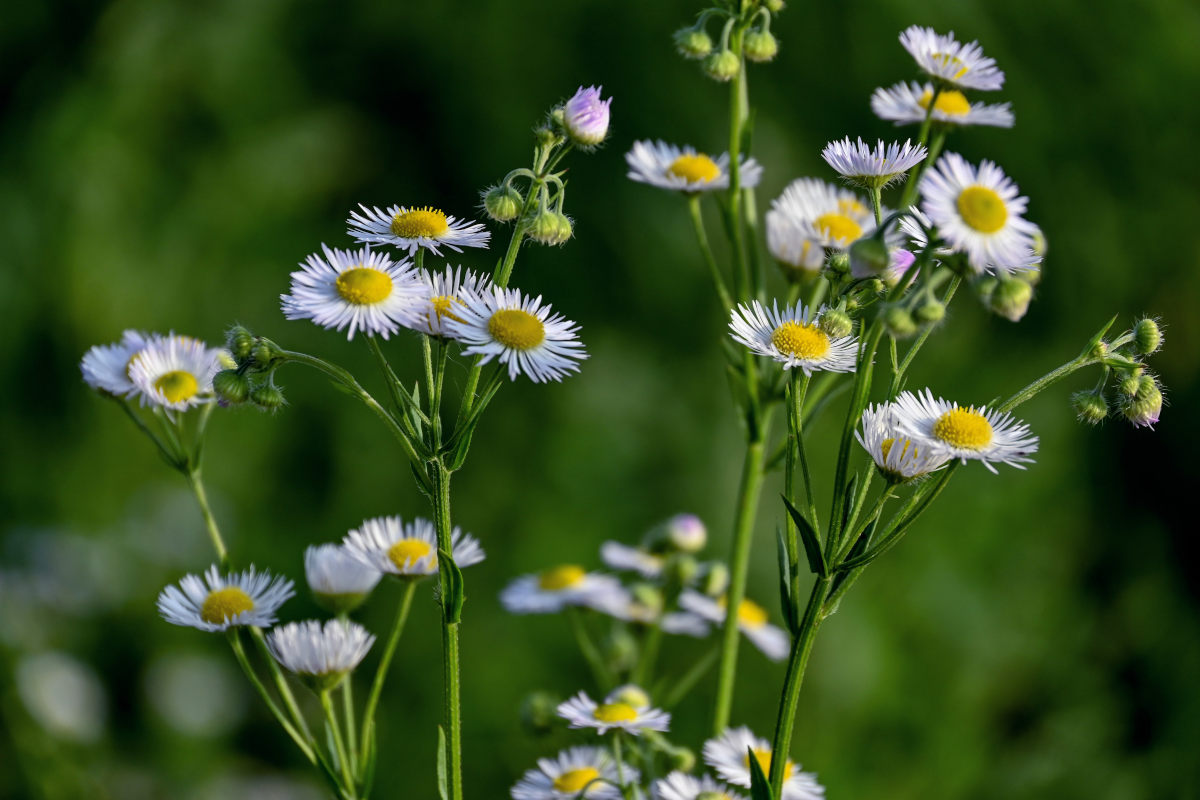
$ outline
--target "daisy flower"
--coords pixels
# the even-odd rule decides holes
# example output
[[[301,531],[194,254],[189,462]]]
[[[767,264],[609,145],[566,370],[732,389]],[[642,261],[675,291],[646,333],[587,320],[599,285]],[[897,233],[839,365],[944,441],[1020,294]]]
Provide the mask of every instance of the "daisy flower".
[[[914,144],[908,139],[903,145],[895,142],[885,144],[882,140],[878,140],[874,150],[859,137],[854,143],[848,138],[828,143],[822,153],[822,158],[836,171],[849,181],[867,188],[883,188],[899,178],[929,154],[922,144]]]
[[[769,623],[767,610],[748,599],[743,599],[737,613],[739,630],[759,649],[771,660],[779,661],[787,657],[790,646],[790,637],[785,631]],[[679,600],[680,607],[716,624],[724,624],[727,614],[726,601],[725,597],[715,600],[694,590],[686,589],[681,593]]]
[[[720,738],[707,741],[703,748],[703,758],[722,778],[732,784],[747,788],[751,786],[749,752],[752,751],[764,773],[769,775],[772,757],[771,743],[764,739],[758,738],[747,726],[734,729],[727,729]],[[801,772],[799,765],[788,759],[784,771],[784,783],[781,800],[817,800],[824,797],[824,788],[818,783],[814,774]]]
[[[213,400],[212,387],[213,376],[223,367],[221,350],[209,347],[203,342],[193,338],[171,334],[154,338],[130,359],[128,372],[143,405],[155,405],[182,412]]]
[[[417,315],[424,311],[428,288],[419,280],[409,261],[393,262],[389,256],[366,248],[356,251],[332,249],[322,244],[323,256],[312,253],[298,271],[291,273],[291,293],[281,296],[282,308],[287,320],[312,319],[316,324],[328,329],[341,330],[348,327],[348,340],[358,331],[387,338],[402,326],[415,327]]]
[[[643,625],[658,625],[664,633],[704,638],[709,634],[710,628],[706,619],[697,614],[686,611],[663,613],[661,595],[657,601],[644,597],[621,586],[617,591],[598,593],[586,599],[582,604],[595,610],[625,622]]]
[[[800,301],[793,307],[779,311],[776,301],[770,312],[756,299],[749,305],[740,305],[731,311],[731,337],[757,354],[771,358],[783,364],[785,369],[797,367],[810,376],[814,371],[855,372],[858,342],[852,335],[832,339],[818,325],[819,314],[824,312],[824,307],[814,316]]]
[[[824,264],[825,249],[844,250],[857,239],[873,234],[876,228],[872,210],[854,192],[814,178],[802,178],[791,182],[773,202],[766,216],[768,246],[774,257],[797,269],[818,270]],[[892,243],[900,243],[899,234],[888,236]]]
[[[614,541],[605,541],[601,547],[601,560],[612,569],[638,572],[642,577],[652,578],[658,577],[662,572],[664,564],[664,558],[637,547],[633,547]]]
[[[448,336],[447,321],[451,319],[461,320],[455,310],[465,306],[464,296],[471,293],[483,294],[490,291],[492,286],[490,279],[481,276],[472,271],[447,265],[443,273],[421,270],[418,274],[421,281],[427,288],[427,297],[422,299],[422,306],[408,320],[408,326],[425,334],[437,336]]]
[[[536,769],[528,770],[511,790],[512,800],[575,800],[580,797],[590,800],[621,800],[623,795],[618,785],[619,776],[617,766],[607,749],[596,747],[574,747],[561,751],[556,757],[539,759]],[[626,765],[624,769],[625,780],[637,783],[639,772]]]
[[[294,594],[292,582],[286,578],[274,577],[266,572],[256,572],[252,566],[248,571],[221,576],[215,564],[205,574],[203,580],[198,576],[190,574],[181,579],[178,586],[168,586],[158,595],[157,606],[159,613],[171,624],[194,627],[209,632],[222,631],[235,626],[249,626],[264,627],[274,624],[278,608]]]
[[[896,125],[924,123],[932,102],[933,108],[930,117],[933,121],[947,125],[962,126],[980,125],[1010,128],[1014,126],[1014,117],[1009,103],[994,105],[979,103],[971,104],[962,92],[954,89],[942,89],[934,100],[934,87],[927,83],[923,85],[915,82],[900,82],[891,87],[876,89],[871,100],[871,108],[881,119],[895,121]]]
[[[347,553],[361,562],[382,572],[405,578],[422,578],[438,572],[438,545],[436,531],[432,522],[420,517],[405,524],[399,515],[369,519],[363,522],[360,528],[350,531],[342,542]],[[477,540],[456,526],[451,533],[451,555],[456,565],[462,568],[484,561],[485,553]]]
[[[688,146],[682,148],[663,142],[638,141],[624,157],[630,169],[627,175],[632,180],[665,189],[693,193],[728,189],[729,185],[729,153],[723,153],[715,159]],[[762,167],[752,158],[740,155],[739,176],[741,188],[751,188],[757,185],[762,175]]]
[[[481,355],[480,365],[495,359],[506,365],[511,381],[523,373],[536,383],[562,379],[566,374],[579,371],[578,361],[585,359],[587,355],[577,337],[578,325],[557,314],[552,315],[550,305],[543,305],[541,297],[530,298],[517,289],[493,287],[486,291],[465,293],[461,310],[456,305],[454,315],[442,319],[449,335],[463,344],[463,355]]]
[[[352,211],[347,223],[350,227],[347,233],[363,244],[388,244],[405,251],[412,257],[421,247],[436,255],[440,255],[440,248],[444,246],[456,252],[461,252],[464,247],[487,248],[490,234],[482,224],[459,219],[433,207],[408,207],[393,205],[385,211],[377,207],[370,207],[360,204],[361,213]]]
[[[671,714],[652,707],[639,708],[620,699],[598,704],[583,691],[579,694],[558,706],[557,713],[569,722],[570,728],[595,728],[601,735],[612,729],[619,729],[635,736],[640,735],[643,730],[668,731]]]
[[[710,776],[705,775],[698,779],[681,771],[675,771],[654,783],[654,797],[659,800],[747,800],[744,796],[730,791],[727,787]]]
[[[134,330],[125,330],[119,343],[94,346],[87,351],[81,360],[80,367],[85,381],[91,388],[120,397],[129,397],[136,394],[138,390],[130,376],[130,369],[134,359],[141,350],[155,338],[153,335]]]
[[[941,36],[929,28],[913,25],[900,34],[900,42],[912,56],[920,69],[936,81],[956,89],[996,90],[1002,87],[1005,77],[1003,72],[996,68],[994,59],[985,57],[978,41],[964,45],[955,40],[953,32]]]
[[[290,623],[273,629],[266,637],[268,647],[273,657],[288,670],[310,681],[316,690],[327,690],[334,687],[361,662],[375,641],[375,637],[367,632],[362,626],[352,622],[334,619],[324,623],[314,620]]]
[[[566,607],[583,605],[604,606],[625,591],[618,580],[612,576],[586,572],[582,567],[572,564],[565,564],[548,569],[538,574],[520,576],[511,582],[500,594],[500,601],[510,613],[555,613]]]
[[[1027,425],[1013,418],[1010,414],[989,409],[985,406],[964,407],[935,397],[928,388],[921,395],[903,391],[893,402],[894,423],[900,432],[920,448],[927,447],[941,451],[948,458],[958,458],[964,463],[968,460],[980,460],[992,472],[996,471],[992,464],[998,462],[1021,468],[1023,463],[1033,462],[1029,456],[1037,451],[1038,438],[1032,435]]]
[[[304,561],[307,582],[315,598],[325,607],[336,612],[347,611],[359,605],[378,583],[383,573],[374,566],[365,564],[349,553],[342,546],[331,544],[318,545],[306,548]]]
[[[922,476],[938,469],[951,458],[938,448],[919,446],[898,431],[893,410],[890,404],[870,405],[863,411],[861,419],[861,431],[854,432],[857,440],[868,453],[886,479],[893,482],[906,482]]]

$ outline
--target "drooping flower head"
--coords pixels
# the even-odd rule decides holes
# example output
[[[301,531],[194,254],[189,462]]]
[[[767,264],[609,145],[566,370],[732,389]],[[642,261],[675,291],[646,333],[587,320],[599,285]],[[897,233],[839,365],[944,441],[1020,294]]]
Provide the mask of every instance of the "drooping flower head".
[[[929,28],[913,25],[900,34],[900,42],[912,56],[921,70],[944,86],[956,89],[997,90],[1003,86],[1005,75],[995,65],[994,59],[985,57],[978,42],[963,44],[955,40],[953,31],[945,35],[938,34]]]
[[[181,579],[178,586],[168,586],[160,594],[157,601],[157,609],[167,622],[211,632],[222,631],[235,626],[267,627],[275,623],[277,609],[295,593],[291,580],[274,576],[266,572],[258,572],[252,567],[245,571],[222,576],[214,564],[204,575],[203,581],[199,576],[188,574]]]
[[[482,224],[459,219],[433,207],[410,207],[394,205],[385,211],[377,207],[370,207],[360,204],[361,213],[352,211],[347,223],[349,227],[348,234],[360,242],[367,244],[389,244],[412,255],[421,248],[440,256],[442,246],[459,253],[465,247],[487,248],[491,236]]]
[[[1030,433],[1028,426],[1007,413],[989,409],[985,406],[961,406],[936,397],[926,388],[923,393],[902,392],[893,402],[894,422],[900,432],[918,448],[925,448],[942,453],[948,458],[958,458],[964,463],[968,460],[980,460],[992,472],[996,471],[992,463],[1005,463],[1021,469],[1038,449],[1038,438]]]
[[[688,146],[682,148],[663,142],[637,141],[625,157],[629,170],[627,175],[630,179],[657,187],[691,194],[729,189],[729,153],[723,153],[715,159]],[[757,186],[762,174],[762,167],[754,159],[741,155],[739,159],[739,183],[744,189]]]
[[[273,629],[267,636],[267,645],[273,657],[288,670],[305,679],[318,690],[328,690],[335,686],[361,662],[375,641],[375,637],[367,632],[362,626],[352,622],[335,619],[323,623],[316,620],[289,623]]]
[[[438,547],[436,531],[432,522],[423,518],[416,518],[406,523],[398,516],[390,516],[365,520],[360,527],[349,532],[342,543],[346,552],[361,562],[382,572],[405,578],[424,578],[438,571]],[[484,561],[485,554],[478,541],[455,526],[451,534],[452,558],[461,569]]]
[[[583,691],[559,706],[556,712],[569,722],[570,728],[595,728],[600,735],[615,728],[636,736],[644,730],[668,731],[671,715],[659,709],[651,707],[638,707],[622,699],[615,699],[598,704]]]
[[[128,368],[129,377],[136,388],[136,393],[143,405],[153,405],[177,411],[185,411],[198,405],[214,401],[212,383],[214,375],[223,367],[221,350],[207,346],[204,342],[190,337],[168,334],[151,340],[131,358]]]
[[[757,736],[747,727],[727,729],[720,738],[708,740],[703,747],[703,758],[722,778],[731,784],[747,788],[751,786],[750,755],[752,751],[764,774],[769,774],[772,760],[772,750],[770,742]],[[799,765],[788,758],[783,772],[784,782],[781,800],[819,800],[824,797],[824,788],[817,782],[815,774],[802,772]]]
[[[828,143],[822,153],[822,158],[849,182],[868,188],[882,188],[897,180],[927,156],[928,152],[924,146],[907,140],[902,144],[896,142],[886,143],[879,139],[874,149],[860,138],[854,141],[847,138]]]
[[[928,115],[936,123],[955,126],[991,126],[1009,128],[1013,127],[1014,117],[1009,103],[992,105],[981,103],[970,103],[962,92],[954,89],[943,89],[934,97],[935,88],[930,84],[919,84],[915,82],[900,82],[891,87],[876,89],[871,99],[871,108],[881,119],[894,121],[898,125],[922,123]]]
[[[610,121],[610,105],[613,98],[601,99],[602,87],[593,86],[586,88],[580,87],[576,93],[563,107],[563,122],[572,140],[584,147],[593,147],[603,142],[607,135]]]
[[[852,372],[856,369],[857,339],[849,335],[833,339],[819,324],[819,318],[825,308],[814,314],[799,301],[794,307],[786,307],[781,311],[776,304],[769,310],[756,300],[749,305],[740,305],[731,311],[731,337],[757,354],[768,357],[783,364],[784,369],[799,368],[809,376],[815,371]]]

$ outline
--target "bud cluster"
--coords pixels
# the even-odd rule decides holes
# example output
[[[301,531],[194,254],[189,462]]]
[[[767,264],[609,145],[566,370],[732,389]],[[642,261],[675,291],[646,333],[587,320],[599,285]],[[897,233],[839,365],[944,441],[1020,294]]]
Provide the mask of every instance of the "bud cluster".
[[[286,401],[282,392],[273,379],[274,371],[284,360],[283,352],[272,340],[255,336],[247,329],[241,326],[234,326],[227,334],[227,346],[237,366],[217,372],[213,379],[214,391],[222,405],[231,406],[249,402],[261,410],[273,412],[285,405]]]
[[[1097,388],[1072,395],[1072,404],[1080,421],[1092,424],[1102,422],[1113,408],[1135,427],[1152,427],[1158,422],[1164,400],[1162,386],[1155,376],[1146,371],[1143,360],[1160,349],[1163,342],[1162,330],[1157,321],[1149,317],[1141,319],[1130,329],[1110,342],[1103,339],[1100,333],[1085,349],[1081,357],[1101,362],[1106,373]],[[1105,393],[1105,385],[1110,372],[1115,379],[1115,396],[1110,400]]]
[[[719,6],[704,10],[693,25],[678,29],[672,37],[678,53],[685,58],[700,61],[704,73],[718,82],[728,82],[738,75],[742,68],[743,58],[749,62],[764,63],[773,60],[778,53],[779,43],[770,30],[771,16],[784,8],[784,0],[755,0],[743,4],[736,10]],[[719,42],[715,43],[705,27],[711,17],[725,18]]]

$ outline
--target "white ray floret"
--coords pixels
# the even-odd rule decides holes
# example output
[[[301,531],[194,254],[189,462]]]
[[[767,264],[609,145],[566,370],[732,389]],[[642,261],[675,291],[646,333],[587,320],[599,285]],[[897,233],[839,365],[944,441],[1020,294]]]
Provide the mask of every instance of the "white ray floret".
[[[542,297],[531,298],[514,288],[493,287],[487,291],[464,293],[465,306],[455,308],[455,316],[445,318],[444,323],[450,336],[463,344],[463,355],[481,355],[480,363],[485,364],[494,359],[507,366],[509,378],[514,380],[523,373],[535,382],[559,381],[568,374],[579,370],[578,362],[588,357],[577,335],[580,326],[560,315],[551,313],[551,306],[542,303]]]
[[[597,593],[586,599],[582,605],[626,622],[644,625],[657,625],[666,633],[674,635],[685,635],[697,638],[704,638],[710,633],[709,621],[699,615],[688,611],[675,611],[663,613],[661,599],[656,603],[649,602],[622,586],[618,590]]]
[[[539,758],[536,769],[528,770],[511,790],[512,800],[575,800],[580,797],[589,800],[621,800],[623,794],[618,784],[619,776],[617,765],[606,748],[594,747],[574,747],[559,752],[554,758]],[[639,776],[638,771],[626,765],[623,770],[625,781],[636,783]]]
[[[326,683],[335,682],[347,673],[355,669],[373,645],[375,638],[360,625],[344,620],[334,619],[323,623],[316,620],[289,623],[273,629],[267,636],[267,645],[275,659],[288,670],[300,676],[316,679]]]
[[[907,140],[902,144],[895,142],[887,143],[878,139],[874,149],[860,138],[855,141],[846,138],[828,143],[822,153],[822,158],[836,171],[849,181],[868,188],[882,188],[897,180],[913,167],[926,158],[928,152],[924,146]]]
[[[627,702],[620,700],[598,704],[582,691],[578,695],[559,705],[557,711],[558,715],[567,720],[570,728],[595,728],[601,735],[612,729],[618,729],[633,735],[640,735],[643,730],[668,731],[671,714],[652,707],[638,708]]]
[[[626,591],[617,579],[609,575],[587,572],[580,565],[564,564],[543,571],[537,574],[523,575],[510,582],[500,594],[500,601],[510,613],[555,613],[569,606],[587,606],[599,608],[606,608],[619,602]]]
[[[223,368],[222,351],[194,338],[171,334],[153,338],[129,362],[129,377],[137,388],[137,395],[143,405],[155,405],[177,411],[183,411],[201,404],[213,401],[212,380],[217,371]]]
[[[955,39],[953,31],[942,36],[930,28],[913,25],[900,34],[900,42],[912,56],[920,69],[932,78],[946,85],[957,89],[996,90],[1002,87],[1005,77],[1003,72],[996,67],[994,59],[985,57],[981,46],[976,42],[962,44]]]
[[[932,84],[927,83],[923,85],[915,82],[901,82],[890,87],[876,89],[871,99],[871,107],[874,113],[882,119],[894,121],[898,125],[923,123],[928,115],[934,122],[953,126],[989,126],[1011,128],[1014,124],[1014,116],[1009,103],[995,104],[971,103],[962,92],[954,89],[941,89],[934,98],[935,90]]]
[[[764,774],[769,775],[772,757],[771,743],[758,737],[746,726],[727,729],[720,738],[707,741],[703,748],[703,760],[726,781],[734,785],[746,788],[751,786],[749,752],[752,751]],[[818,800],[824,797],[825,790],[817,781],[815,774],[801,771],[800,765],[788,758],[784,771],[784,783],[781,800]]]
[[[843,250],[860,237],[872,235],[876,228],[873,212],[864,200],[850,190],[813,178],[800,178],[790,183],[772,203],[766,217],[768,244],[773,256],[795,267],[809,270],[821,268],[824,258],[824,248]],[[899,244],[899,236],[888,236],[889,244]],[[883,208],[882,215],[890,213]]]
[[[894,412],[891,404],[869,405],[861,415],[861,431],[856,431],[854,435],[887,479],[896,482],[907,482],[939,469],[950,460],[950,456],[940,449],[917,444],[898,430]]]
[[[903,392],[893,402],[894,421],[899,431],[918,446],[936,449],[950,458],[958,458],[964,463],[968,460],[980,460],[992,472],[996,471],[992,463],[1004,463],[1020,468],[1033,460],[1030,456],[1038,450],[1038,438],[1030,433],[1028,426],[1007,413],[990,409],[985,406],[963,406],[935,397],[928,388],[921,393]]]
[[[359,528],[350,531],[342,542],[346,552],[364,564],[386,573],[405,578],[422,578],[438,572],[438,545],[436,531],[432,522],[423,518],[416,518],[406,523],[398,515],[365,520]],[[485,554],[478,541],[455,526],[451,534],[451,554],[456,566],[464,568],[484,561]]]
[[[794,307],[786,307],[781,311],[775,303],[770,310],[755,299],[749,306],[740,305],[731,311],[730,329],[732,338],[758,354],[782,363],[785,369],[799,368],[808,376],[815,371],[852,372],[856,370],[857,340],[852,335],[833,339],[820,328],[819,319],[824,307],[815,315],[799,301]]]
[[[727,786],[708,775],[697,778],[683,772],[676,771],[655,782],[653,796],[658,800],[710,800],[710,798],[719,798],[723,800],[747,800],[744,796],[731,791]]]
[[[445,247],[459,253],[464,247],[487,248],[491,236],[483,224],[459,219],[433,207],[411,207],[395,205],[385,210],[360,204],[361,213],[352,211],[347,223],[349,227],[348,234],[360,242],[368,244],[386,244],[408,252],[410,256],[423,248],[436,255],[440,255],[440,248]]]
[[[285,578],[272,576],[269,572],[258,572],[252,567],[242,573],[232,573],[222,576],[215,564],[201,577],[190,574],[183,577],[177,586],[168,586],[160,594],[157,601],[158,612],[166,621],[176,625],[192,627],[209,632],[222,631],[235,626],[267,627],[275,623],[278,608],[295,593],[292,582]]]
[[[132,329],[123,332],[121,340],[115,344],[93,346],[86,352],[81,361],[80,366],[85,382],[93,389],[121,397],[133,397],[139,392],[130,375],[132,364],[138,354],[157,336]]]
[[[637,572],[644,577],[655,578],[661,575],[665,562],[664,558],[639,547],[632,547],[616,541],[606,541],[601,546],[601,560],[611,569]]]
[[[460,319],[455,311],[466,305],[465,297],[472,293],[480,294],[490,292],[492,287],[491,280],[472,271],[446,265],[444,272],[422,270],[417,274],[428,290],[428,296],[422,300],[422,305],[410,320],[409,327],[426,334],[437,336],[449,336],[447,322],[452,319]]]
[[[647,141],[637,141],[625,157],[629,170],[626,176],[635,181],[670,190],[692,193],[729,189],[730,156],[727,152],[713,158],[688,146],[680,147],[660,141]],[[757,185],[762,176],[762,167],[754,158],[739,156],[739,182],[742,188],[751,188]]]
[[[769,623],[768,613],[763,607],[747,599],[743,599],[737,614],[738,629],[765,655],[773,661],[780,661],[787,657],[790,647],[790,637],[784,630]],[[723,625],[727,615],[726,599],[722,597],[719,601],[692,589],[685,589],[681,594],[679,600],[680,608],[693,613],[718,625]]]
[[[333,544],[306,547],[304,562],[307,583],[314,594],[334,597],[346,595],[364,595],[371,592],[381,579],[382,573],[377,567],[365,563],[347,551],[344,546]]]

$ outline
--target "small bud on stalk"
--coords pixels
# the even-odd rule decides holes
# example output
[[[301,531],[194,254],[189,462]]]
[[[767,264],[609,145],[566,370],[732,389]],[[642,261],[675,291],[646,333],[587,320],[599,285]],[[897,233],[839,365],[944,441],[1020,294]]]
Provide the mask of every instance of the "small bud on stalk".
[[[728,568],[723,562],[708,562],[702,571],[699,588],[703,593],[711,597],[718,597],[724,594],[728,586],[730,576]]]
[[[775,37],[768,30],[746,32],[743,44],[743,48],[746,58],[754,62],[762,63],[771,61],[778,54],[778,43]]]
[[[269,384],[264,384],[254,388],[250,394],[251,401],[260,408],[265,411],[276,411],[286,403],[285,399],[282,393],[276,386]]]
[[[770,13],[778,13],[783,10],[786,4],[785,4],[784,0],[765,0],[764,5]]]
[[[494,186],[486,192],[484,199],[485,210],[492,219],[498,222],[508,222],[516,218],[520,212],[524,199],[519,192],[513,186]]]
[[[703,29],[691,28],[682,28],[674,34],[674,41],[679,53],[686,58],[695,59],[704,58],[711,54],[713,47],[712,39]]]
[[[836,251],[828,257],[827,265],[827,269],[831,275],[841,275],[849,273],[851,266],[849,256],[845,251]]]
[[[853,321],[846,312],[836,309],[831,309],[822,314],[818,322],[818,327],[828,336],[833,339],[842,338],[850,335],[853,331]]]
[[[576,93],[562,108],[562,123],[570,138],[578,145],[584,148],[592,148],[603,142],[607,135],[610,121],[610,106],[612,98],[602,99],[600,95],[601,87],[581,87]]]
[[[241,326],[234,326],[229,332],[227,337],[228,347],[234,358],[240,363],[246,360],[250,357],[253,346],[253,336],[249,330]]]
[[[902,307],[893,307],[886,312],[884,318],[884,324],[888,334],[897,339],[907,338],[917,333],[918,327],[911,313]]]
[[[926,325],[938,323],[944,319],[946,311],[945,307],[941,302],[931,299],[917,308],[914,315],[917,321]]]
[[[543,208],[533,219],[527,232],[528,236],[539,243],[547,245],[561,245],[569,239],[572,231],[570,222],[564,215]]]
[[[1161,347],[1162,341],[1161,329],[1155,320],[1148,318],[1144,318],[1137,323],[1134,328],[1134,338],[1136,352],[1141,355],[1149,355],[1155,352]]]
[[[1099,424],[1108,416],[1108,405],[1102,393],[1097,391],[1082,391],[1072,396],[1072,404],[1079,420],[1092,425]]]
[[[727,82],[737,75],[740,69],[740,60],[736,54],[727,49],[712,54],[705,59],[704,66],[705,72],[713,79],[722,82]]]
[[[1032,287],[1024,281],[1006,278],[1001,280],[992,294],[990,307],[993,312],[1014,322],[1020,321],[1026,313],[1032,298]]]
[[[1123,402],[1121,409],[1126,419],[1136,427],[1153,427],[1159,420],[1163,399],[1161,391],[1157,381],[1151,375],[1144,375],[1140,378],[1137,393]]]
[[[215,392],[220,400],[230,405],[236,405],[244,402],[250,394],[250,385],[248,379],[235,369],[226,369],[216,373],[213,379],[213,387]]]

